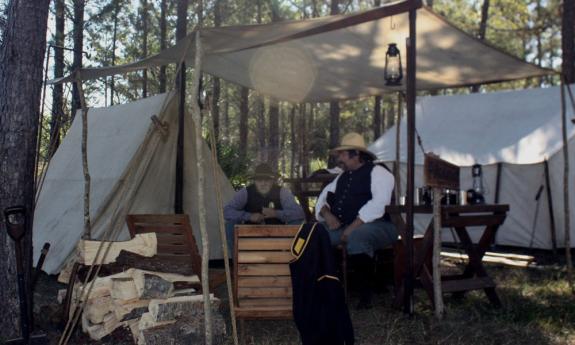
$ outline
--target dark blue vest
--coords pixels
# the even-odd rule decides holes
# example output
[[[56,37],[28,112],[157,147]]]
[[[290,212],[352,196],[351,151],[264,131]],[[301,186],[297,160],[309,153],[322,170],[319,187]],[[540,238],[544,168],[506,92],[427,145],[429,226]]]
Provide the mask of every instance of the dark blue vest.
[[[280,195],[281,189],[278,185],[274,185],[270,191],[266,196],[261,195],[257,190],[255,184],[251,184],[246,188],[248,195],[248,200],[244,209],[246,212],[253,213],[261,213],[263,208],[270,208],[270,203],[273,203],[273,209],[280,210],[284,208],[282,208]],[[266,219],[266,224],[284,224],[279,219],[275,218]]]
[[[372,199],[371,186],[371,173],[374,167],[373,162],[366,162],[363,166],[356,170],[352,171],[346,171],[341,174],[337,182],[335,193],[328,195],[327,201],[330,206],[331,211],[340,221],[344,225],[349,225],[357,218],[358,212],[368,201]]]

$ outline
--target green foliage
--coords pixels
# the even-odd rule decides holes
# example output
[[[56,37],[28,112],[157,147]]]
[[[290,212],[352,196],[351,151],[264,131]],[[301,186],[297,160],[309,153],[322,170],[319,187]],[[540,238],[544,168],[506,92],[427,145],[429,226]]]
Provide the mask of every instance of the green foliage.
[[[227,144],[219,142],[218,147],[218,160],[219,164],[233,186],[236,190],[246,185],[249,179],[251,164],[251,159],[241,159],[238,146],[233,144]]]

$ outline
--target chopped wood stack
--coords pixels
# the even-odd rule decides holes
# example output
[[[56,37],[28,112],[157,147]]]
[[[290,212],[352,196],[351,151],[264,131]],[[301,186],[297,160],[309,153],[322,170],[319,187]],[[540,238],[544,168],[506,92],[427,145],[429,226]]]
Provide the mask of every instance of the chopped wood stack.
[[[201,294],[201,282],[196,274],[186,275],[175,273],[153,271],[136,268],[130,268],[122,272],[102,277],[96,277],[81,316],[82,329],[94,340],[99,340],[120,327],[125,327],[131,330],[135,343],[152,345],[157,344],[181,344],[193,342],[204,343],[204,319],[203,298]],[[114,262],[117,257],[126,250],[142,255],[155,253],[155,241],[148,238],[136,240],[140,234],[133,241],[112,243],[108,262]],[[226,332],[225,322],[218,310],[220,301],[210,295],[213,319],[212,333],[216,343],[222,343]],[[78,254],[81,262],[92,262],[98,241],[81,241]],[[73,316],[74,306],[78,304],[84,288],[83,284],[77,283],[72,290],[72,301],[69,318]],[[135,243],[139,249],[132,251],[127,242]],[[152,248],[149,250],[140,250],[142,246]],[[85,287],[84,296],[89,288],[89,282]],[[117,243],[121,250],[114,248]],[[145,259],[153,260],[153,256]]]

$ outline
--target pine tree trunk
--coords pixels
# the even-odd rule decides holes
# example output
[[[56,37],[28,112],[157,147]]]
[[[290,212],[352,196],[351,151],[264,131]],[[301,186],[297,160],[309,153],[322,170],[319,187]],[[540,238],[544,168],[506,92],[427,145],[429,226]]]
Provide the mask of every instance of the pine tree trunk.
[[[249,101],[249,89],[245,87],[241,87],[240,94],[240,106],[239,137],[239,152],[240,160],[244,162],[247,157],[247,150],[248,128],[248,123]]]
[[[271,99],[269,109],[269,144],[268,161],[271,166],[276,170],[279,162],[279,103],[277,100]]]
[[[142,24],[142,58],[146,58],[148,55],[148,15],[149,17],[148,0],[142,0],[141,4],[142,10],[141,16]],[[144,69],[142,79],[142,97],[146,98],[148,94],[148,73],[147,69]]]
[[[574,31],[575,9],[575,0],[564,0],[563,2],[561,38],[562,54],[562,73],[566,84],[569,85],[575,82],[575,54]]]
[[[116,1],[114,18],[113,27],[112,45],[111,54],[112,52],[111,61],[111,65],[114,66],[116,61],[116,51],[117,39],[118,23],[118,19],[120,11],[120,5],[118,1]],[[110,105],[114,105],[115,80],[114,74],[113,76],[112,74],[110,84]]]
[[[160,5],[160,17],[159,21],[160,35],[159,39],[160,43],[160,51],[164,51],[166,49],[167,33],[166,17],[167,7],[167,0],[161,0]],[[162,93],[166,92],[166,66],[162,65],[160,68],[159,77],[159,92]]]
[[[73,57],[72,70],[75,71],[82,68],[83,37],[84,19],[84,14],[85,0],[73,0],[73,10],[74,14],[73,21],[73,50],[74,48]],[[72,121],[76,115],[76,111],[81,108],[80,95],[76,83],[73,83],[72,88],[72,94],[71,115],[70,120]]]
[[[65,44],[65,0],[55,0],[55,29],[54,42],[56,47],[54,47],[54,62],[53,77],[55,78],[62,77],[64,72],[64,51],[62,48]],[[48,154],[48,158],[52,157],[52,156],[58,147],[60,142],[60,130],[64,117],[63,84],[57,84],[53,86],[52,97],[52,108],[50,126],[50,137]]]
[[[178,41],[182,39],[186,36],[187,32],[187,18],[188,4],[188,0],[178,0],[177,6],[177,10],[176,33],[176,40]]]
[[[10,206],[25,205],[29,213],[28,225],[23,242],[24,267],[28,269],[31,265],[32,251],[32,229],[34,194],[34,174],[42,77],[43,61],[46,44],[46,34],[49,5],[49,0],[38,0],[34,1],[11,1],[6,8],[7,21],[0,50],[0,212]],[[5,317],[0,318],[0,339],[14,338],[19,335],[19,302],[16,281],[14,243],[7,235],[2,215],[0,230],[0,293],[2,304],[2,312]],[[30,282],[30,271],[25,274],[27,287]]]
[[[290,131],[291,151],[290,172],[289,176],[293,178],[296,176],[295,171],[295,166],[297,155],[297,147],[296,132],[295,121],[296,107],[297,106],[293,105],[291,110],[289,119],[290,123]]]
[[[330,149],[338,146],[339,142],[340,130],[339,124],[340,118],[340,107],[338,101],[331,101],[330,104],[329,115],[330,113],[330,121],[329,144]],[[330,156],[328,160],[328,167],[332,168],[336,165],[336,161],[334,157]]]
[[[221,90],[220,79],[216,77],[213,77],[212,92],[212,97],[211,112],[213,119],[214,134],[216,145],[217,145],[219,141],[220,131],[220,109],[219,105],[220,101],[220,96]],[[222,19],[221,0],[216,0],[214,6],[214,27],[221,27]]]
[[[489,17],[489,4],[490,6],[489,0],[484,0],[483,3],[482,7],[480,24],[478,32],[478,39],[482,41],[485,39],[486,32],[488,19]],[[475,85],[471,86],[471,93],[475,93],[479,92],[480,87],[480,84]]]
[[[373,123],[373,127],[374,141],[378,139],[379,138],[381,134],[382,122],[382,113],[381,109],[382,97],[380,96],[375,96],[374,99],[374,104]]]
[[[263,97],[256,95],[255,98],[255,102],[254,106],[256,114],[256,134],[258,146],[257,151],[257,160],[261,162],[267,161],[269,156],[268,155],[266,135],[267,131],[266,127],[265,106]]]
[[[339,144],[340,128],[339,124],[340,120],[340,107],[338,101],[331,101],[330,104],[330,108],[329,112],[330,118],[330,126],[329,139],[330,149],[335,147]],[[331,0],[330,7],[330,14],[335,15],[340,13],[339,6],[339,0]],[[334,157],[330,156],[328,160],[328,167],[332,168],[336,165],[336,161]]]

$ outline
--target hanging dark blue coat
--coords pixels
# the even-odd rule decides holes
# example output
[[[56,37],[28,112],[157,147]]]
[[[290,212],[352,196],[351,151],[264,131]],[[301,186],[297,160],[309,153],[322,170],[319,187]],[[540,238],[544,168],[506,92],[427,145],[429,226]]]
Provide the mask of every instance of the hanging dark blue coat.
[[[353,328],[346,303],[342,285],[337,276],[337,268],[328,233],[322,225],[317,223],[305,223],[294,239],[291,250],[295,258],[290,264],[293,292],[293,314],[303,345],[354,345],[354,337]]]

